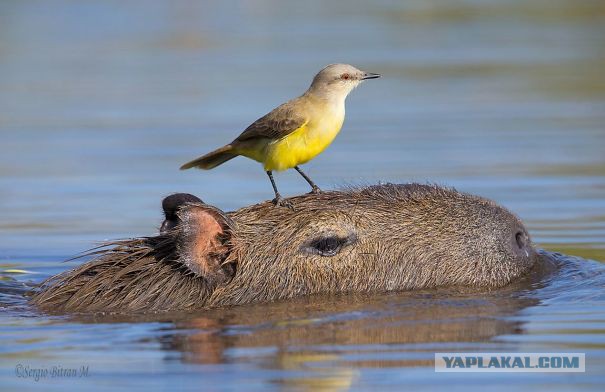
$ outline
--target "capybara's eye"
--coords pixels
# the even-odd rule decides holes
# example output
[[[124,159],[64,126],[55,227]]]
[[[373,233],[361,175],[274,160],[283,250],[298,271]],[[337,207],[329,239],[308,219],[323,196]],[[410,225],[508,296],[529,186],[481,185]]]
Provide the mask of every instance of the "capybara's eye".
[[[356,241],[356,235],[351,235],[346,237],[342,237],[335,235],[327,235],[312,240],[302,246],[301,248],[305,253],[320,255],[326,257],[330,257],[338,254],[343,247]]]
[[[337,237],[326,237],[328,238],[323,238],[317,241],[312,246],[317,250],[320,255],[325,256],[331,256],[335,255],[339,251],[343,241]]]

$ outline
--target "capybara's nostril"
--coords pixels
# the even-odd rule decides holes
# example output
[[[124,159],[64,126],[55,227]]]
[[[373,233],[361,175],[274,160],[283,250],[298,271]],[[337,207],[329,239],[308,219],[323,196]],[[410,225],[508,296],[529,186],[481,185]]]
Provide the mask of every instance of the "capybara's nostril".
[[[524,232],[518,231],[515,236],[516,242],[519,248],[524,250],[527,245],[527,238]]]

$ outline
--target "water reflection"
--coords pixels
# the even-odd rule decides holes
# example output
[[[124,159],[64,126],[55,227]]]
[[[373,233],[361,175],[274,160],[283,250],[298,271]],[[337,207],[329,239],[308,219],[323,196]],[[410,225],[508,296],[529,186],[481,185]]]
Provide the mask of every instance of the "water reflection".
[[[270,382],[286,387],[301,387],[326,390],[339,390],[350,386],[361,376],[360,369],[432,367],[434,351],[493,349],[500,347],[493,339],[499,336],[525,334],[524,322],[514,319],[526,309],[538,305],[542,299],[526,294],[537,290],[562,271],[562,264],[555,264],[556,260],[545,253],[541,262],[529,275],[509,286],[496,290],[443,289],[381,295],[355,295],[301,298],[291,301],[202,311],[196,314],[176,313],[133,316],[91,316],[69,317],[73,321],[88,323],[160,322],[168,324],[157,337],[161,349],[167,353],[166,360],[199,365],[203,367],[252,365],[255,369],[278,372],[269,377]],[[143,337],[144,344],[149,344],[151,338]]]

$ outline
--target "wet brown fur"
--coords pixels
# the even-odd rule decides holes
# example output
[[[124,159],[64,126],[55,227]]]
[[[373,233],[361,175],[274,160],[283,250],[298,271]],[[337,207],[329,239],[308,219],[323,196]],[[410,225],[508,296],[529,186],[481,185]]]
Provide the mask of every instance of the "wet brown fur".
[[[436,186],[415,184],[401,185],[386,184],[363,188],[304,195],[290,199],[295,207],[294,211],[265,202],[225,214],[205,204],[184,204],[180,213],[196,207],[209,209],[224,216],[220,247],[208,259],[216,272],[207,276],[195,274],[185,261],[191,240],[186,235],[194,224],[186,219],[168,232],[156,236],[113,242],[95,252],[96,258],[75,269],[50,278],[33,298],[33,302],[42,309],[53,312],[145,311],[217,307],[278,300],[319,293],[360,292],[379,292],[449,286],[499,287],[526,273],[537,259],[528,235],[518,218],[492,201]],[[349,240],[333,257],[310,253],[309,242],[331,236]],[[518,234],[524,238],[523,249],[514,241]]]

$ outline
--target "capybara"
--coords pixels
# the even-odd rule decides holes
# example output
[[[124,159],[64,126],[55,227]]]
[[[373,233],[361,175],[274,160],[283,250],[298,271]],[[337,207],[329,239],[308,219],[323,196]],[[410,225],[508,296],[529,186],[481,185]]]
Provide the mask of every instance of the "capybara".
[[[290,199],[295,209],[275,208],[270,201],[226,213],[189,194],[176,194],[164,199],[163,206],[166,218],[158,235],[112,242],[92,252],[97,257],[75,269],[55,276],[44,282],[31,301],[41,309],[50,312],[136,312],[218,307],[285,299],[319,293],[380,292],[449,286],[500,287],[529,271],[538,256],[522,223],[515,215],[487,199],[432,185],[407,184],[403,185],[386,184],[298,196]]]

